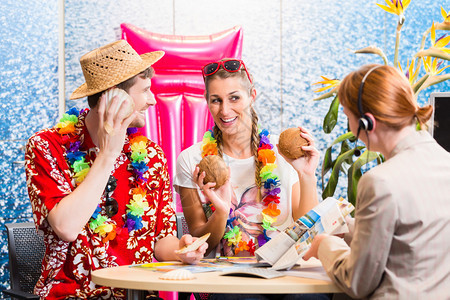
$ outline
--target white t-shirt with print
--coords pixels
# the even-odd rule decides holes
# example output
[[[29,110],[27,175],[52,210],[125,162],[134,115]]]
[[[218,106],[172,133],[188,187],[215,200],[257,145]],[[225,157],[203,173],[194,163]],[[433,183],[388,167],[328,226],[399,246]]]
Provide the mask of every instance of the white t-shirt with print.
[[[224,154],[223,158],[225,162],[230,168],[230,181],[235,197],[233,200],[236,213],[245,225],[247,234],[256,240],[262,222],[261,211],[266,207],[263,202],[256,202],[257,189],[255,183],[255,162],[254,157],[243,159],[236,159]],[[280,210],[280,214],[273,226],[279,230],[283,230],[293,223],[292,212],[292,187],[298,181],[298,177],[297,173],[289,163],[279,154],[275,145],[278,143],[278,136],[274,135],[270,135],[270,141],[274,148],[272,149],[276,155],[276,162],[277,168],[273,171],[278,177],[281,183],[280,190],[280,203],[277,205]],[[177,193],[180,187],[193,188],[197,188],[202,204],[206,201],[203,195],[194,181],[192,175],[196,166],[201,161],[201,147],[202,143],[200,142],[182,151],[177,160],[176,174],[174,180],[174,186]],[[269,231],[268,235],[273,234],[274,231]],[[228,256],[231,253],[221,253]],[[243,240],[248,239],[244,237]]]

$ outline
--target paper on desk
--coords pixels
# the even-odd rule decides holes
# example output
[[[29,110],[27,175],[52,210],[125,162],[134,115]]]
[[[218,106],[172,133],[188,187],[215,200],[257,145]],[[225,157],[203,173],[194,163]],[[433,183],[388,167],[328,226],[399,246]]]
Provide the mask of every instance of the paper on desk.
[[[278,271],[285,275],[306,278],[322,280],[330,282],[332,282],[331,280],[326,273],[323,267],[315,267],[305,268],[297,267],[297,266],[287,271]]]

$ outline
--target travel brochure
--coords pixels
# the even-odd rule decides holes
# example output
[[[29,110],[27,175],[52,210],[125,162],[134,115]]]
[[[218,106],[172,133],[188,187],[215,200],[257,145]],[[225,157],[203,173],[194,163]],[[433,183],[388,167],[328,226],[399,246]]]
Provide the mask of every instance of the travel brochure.
[[[209,272],[216,271],[233,271],[239,269],[250,268],[254,268],[269,267],[270,265],[264,262],[258,262],[255,257],[218,257],[211,259],[203,259],[198,263],[194,265],[189,265],[183,264],[179,262],[155,262],[137,265],[133,265],[132,267],[137,267],[146,268],[153,271],[168,272],[177,269],[183,269],[188,270],[193,273]]]
[[[329,196],[306,214],[300,218],[261,247],[255,251],[256,258],[260,261],[268,262],[274,270],[288,270],[294,266],[303,256],[310,247],[312,241],[315,236],[322,233],[335,234],[341,234],[349,232],[345,217],[354,210],[354,206],[350,203],[342,198],[337,200]]]
[[[218,257],[211,259],[203,259],[198,263],[194,265],[188,265],[177,262],[155,262],[131,266],[138,267],[160,272],[167,272],[179,269],[188,270],[193,273],[220,271],[224,273],[223,275],[252,276],[267,278],[272,278],[287,275],[313,278],[318,275],[317,279],[326,279],[327,277],[319,261],[318,268],[308,270],[301,270],[302,266],[298,266],[304,254],[309,248],[314,237],[319,234],[323,233],[334,234],[342,234],[348,232],[348,227],[345,218],[348,215],[354,210],[354,206],[350,203],[342,198],[338,200],[330,197],[321,202],[314,208],[291,225],[284,230],[273,236],[271,240],[255,251],[255,257]],[[285,270],[281,273],[276,273],[281,270]]]

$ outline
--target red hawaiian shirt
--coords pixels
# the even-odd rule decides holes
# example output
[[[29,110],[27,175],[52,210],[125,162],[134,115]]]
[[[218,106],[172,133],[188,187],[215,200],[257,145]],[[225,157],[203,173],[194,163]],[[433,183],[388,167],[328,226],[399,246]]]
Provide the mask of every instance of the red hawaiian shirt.
[[[98,286],[91,281],[91,272],[96,269],[122,265],[145,263],[152,261],[155,242],[168,235],[176,235],[176,218],[172,203],[172,193],[165,155],[159,146],[150,140],[147,147],[150,160],[148,164],[149,169],[146,173],[149,177],[144,185],[149,206],[142,217],[143,228],[129,232],[124,226],[126,219],[126,209],[131,197],[130,191],[135,180],[129,160],[130,147],[128,137],[125,142],[123,151],[116,161],[112,175],[118,180],[113,196],[119,204],[119,211],[111,219],[121,231],[114,240],[103,242],[102,238],[91,230],[87,222],[75,241],[67,242],[60,239],[53,231],[47,220],[47,216],[55,205],[74,190],[75,183],[73,178],[74,174],[66,160],[66,151],[71,141],[81,141],[80,151],[87,151],[86,161],[93,162],[98,151],[91,139],[85,125],[87,110],[80,114],[74,135],[60,135],[56,129],[45,129],[35,134],[29,139],[26,152],[26,172],[29,195],[33,211],[33,216],[37,229],[43,231],[46,248],[46,252],[43,260],[41,276],[35,288],[35,293],[45,299],[86,298],[106,299],[117,298],[125,298],[124,290]],[[99,201],[101,206],[105,203],[104,195]]]

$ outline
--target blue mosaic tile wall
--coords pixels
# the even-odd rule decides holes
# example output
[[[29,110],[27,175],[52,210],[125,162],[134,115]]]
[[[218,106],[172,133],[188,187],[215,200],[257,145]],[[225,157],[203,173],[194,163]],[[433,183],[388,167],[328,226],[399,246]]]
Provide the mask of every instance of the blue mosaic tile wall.
[[[28,137],[35,131],[53,124],[58,115],[58,88],[57,69],[58,53],[57,42],[58,35],[57,0],[42,1],[36,0],[25,1],[3,0],[0,4],[0,95],[0,212],[0,291],[9,286],[9,272],[7,268],[8,256],[5,223],[32,221],[32,213],[26,190],[25,177],[23,165],[24,155],[24,146]]]
[[[374,45],[384,50],[392,62],[396,20],[395,16],[385,13],[371,1],[349,0],[343,1],[250,0],[245,2],[238,0],[220,1],[220,11],[216,1],[200,0],[153,1],[145,0],[130,1],[118,0],[65,0],[65,6],[66,86],[65,99],[69,98],[70,93],[84,81],[78,61],[81,55],[99,46],[115,40],[120,23],[127,22],[157,33],[184,35],[207,35],[240,25],[244,28],[244,42],[243,57],[254,76],[258,93],[256,107],[263,125],[276,134],[288,127],[301,125],[309,129],[316,138],[316,144],[320,151],[324,150],[330,142],[346,129],[346,118],[341,116],[335,133],[326,136],[321,130],[322,120],[331,101],[311,102],[315,96],[313,83],[319,81],[321,75],[333,78],[342,78],[345,74],[363,64],[382,61],[376,56],[351,54],[348,50]],[[54,125],[58,117],[58,0],[43,1],[31,0],[25,1],[1,0],[0,8],[0,127],[0,291],[8,287],[7,250],[5,223],[31,221],[31,211],[26,191],[24,171],[22,164],[26,139],[37,130]],[[448,0],[419,0],[412,3],[406,12],[407,19],[402,32],[400,59],[403,65],[418,48],[422,33],[431,25],[431,21],[441,22],[440,4],[448,11]],[[419,98],[421,105],[427,102],[431,91],[449,91],[450,81],[423,91]],[[74,106],[81,108],[87,106],[85,100],[67,101],[67,109]],[[344,179],[337,192],[345,195]]]

